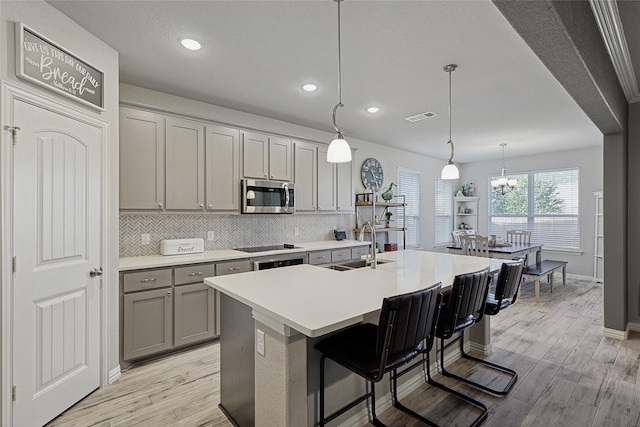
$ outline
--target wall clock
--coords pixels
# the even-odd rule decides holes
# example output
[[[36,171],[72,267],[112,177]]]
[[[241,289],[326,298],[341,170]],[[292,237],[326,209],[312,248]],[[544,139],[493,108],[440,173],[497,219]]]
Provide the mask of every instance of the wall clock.
[[[383,170],[381,165],[377,159],[371,158],[367,158],[363,163],[361,169],[361,179],[363,184],[365,188],[372,190],[374,192],[378,191],[381,189],[383,181]]]

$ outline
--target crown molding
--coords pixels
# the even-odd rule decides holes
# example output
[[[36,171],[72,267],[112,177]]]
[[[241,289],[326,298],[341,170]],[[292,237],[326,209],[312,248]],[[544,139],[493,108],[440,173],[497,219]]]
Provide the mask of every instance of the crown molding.
[[[603,39],[626,98],[628,102],[640,102],[640,91],[633,67],[617,5],[616,0],[589,0],[592,9]]]

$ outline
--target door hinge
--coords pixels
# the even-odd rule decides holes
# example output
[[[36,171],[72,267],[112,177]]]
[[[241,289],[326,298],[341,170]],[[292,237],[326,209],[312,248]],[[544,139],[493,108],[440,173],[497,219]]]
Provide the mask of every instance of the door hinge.
[[[17,398],[17,387],[18,386],[14,385],[12,387],[12,401],[14,401],[15,402]]]
[[[20,130],[20,127],[16,126],[3,126],[4,130],[6,130],[10,132],[12,140],[12,144],[15,146],[17,141],[16,137],[17,135],[17,131]]]
[[[15,273],[17,269],[17,256],[14,256],[12,259],[12,272]]]

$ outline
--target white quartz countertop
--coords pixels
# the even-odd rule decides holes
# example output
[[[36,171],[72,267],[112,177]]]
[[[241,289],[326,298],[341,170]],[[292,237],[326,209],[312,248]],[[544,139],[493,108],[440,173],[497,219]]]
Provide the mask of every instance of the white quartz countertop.
[[[379,259],[393,261],[378,265],[378,269],[362,268],[345,271],[338,271],[307,264],[231,275],[206,278],[204,283],[249,306],[256,312],[300,332],[309,337],[316,337],[362,321],[368,315],[381,308],[383,298],[426,288],[440,282],[446,287],[450,286],[457,274],[472,272],[488,267],[493,271],[497,271],[504,260],[422,251],[399,251],[380,254]]]
[[[356,240],[349,240],[337,241],[326,241],[295,243],[296,249],[287,249],[250,253],[238,251],[233,249],[208,251],[198,254],[170,255],[172,256],[157,255],[119,258],[119,271],[126,271],[149,268],[165,267],[210,262],[234,260],[282,254],[290,254],[298,252],[304,252],[348,248],[367,245],[371,242],[360,242]]]

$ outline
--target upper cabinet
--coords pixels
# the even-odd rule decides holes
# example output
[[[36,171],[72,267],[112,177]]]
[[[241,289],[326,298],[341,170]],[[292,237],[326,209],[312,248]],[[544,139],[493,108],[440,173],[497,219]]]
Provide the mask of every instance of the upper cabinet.
[[[310,143],[298,141],[294,141],[294,178],[296,193],[296,198],[295,203],[297,212],[308,211],[312,212],[316,210],[317,193],[317,145]]]
[[[120,209],[151,209],[162,210],[164,206],[165,183],[164,152],[165,128],[163,115],[126,108],[120,108],[120,192]]]
[[[243,175],[245,178],[262,179],[269,179],[285,181],[293,181],[293,156],[292,152],[293,145],[290,139],[265,135],[251,132],[243,132]]]
[[[206,209],[213,211],[238,211],[239,207],[240,153],[240,130],[213,125],[206,125],[205,150],[206,201]]]
[[[337,187],[336,164],[327,162],[327,152],[328,146],[323,145],[318,146],[317,167],[317,202],[318,211],[337,211],[337,202],[336,193]]]
[[[204,154],[204,124],[178,119],[166,118],[166,209],[179,209],[196,210],[204,208],[205,189]]]

